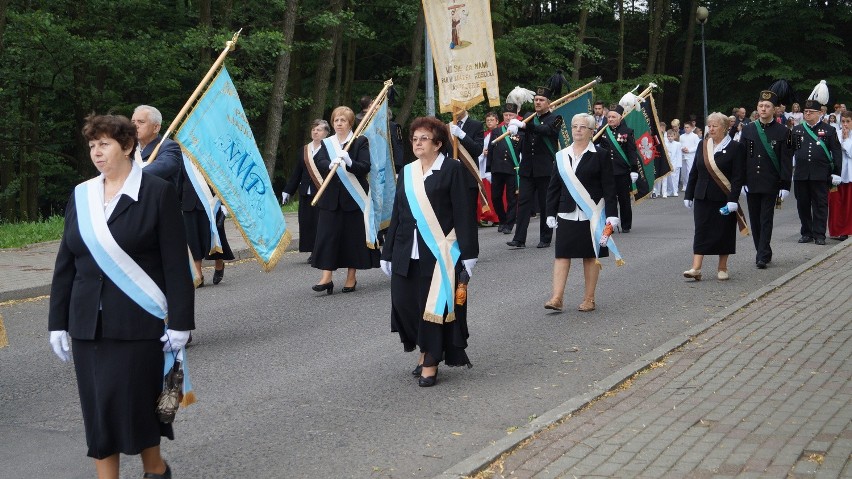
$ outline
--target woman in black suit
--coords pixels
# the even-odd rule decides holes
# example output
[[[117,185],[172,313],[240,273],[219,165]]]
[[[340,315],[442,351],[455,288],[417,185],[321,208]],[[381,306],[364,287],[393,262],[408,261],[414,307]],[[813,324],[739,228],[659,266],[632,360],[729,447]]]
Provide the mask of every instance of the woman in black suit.
[[[316,205],[318,211],[316,237],[313,250],[311,266],[323,271],[320,282],[312,287],[313,291],[333,293],[333,271],[339,268],[347,268],[347,277],[342,290],[345,294],[354,291],[357,283],[356,270],[379,267],[379,253],[375,246],[375,238],[367,239],[363,212],[356,201],[346,188],[336,172]],[[331,119],[335,134],[329,141],[337,142],[341,149],[341,154],[329,152],[324,142],[314,157],[314,161],[319,173],[327,177],[334,164],[352,174],[365,193],[369,193],[368,175],[371,166],[368,139],[362,136],[353,139],[352,126],[354,122],[354,113],[349,107],[339,106],[332,111]],[[342,150],[349,142],[353,142],[348,152]]]
[[[466,318],[467,302],[457,305],[453,294],[457,279],[463,272],[470,278],[479,252],[474,189],[475,185],[466,178],[467,173],[461,163],[440,153],[443,145],[450,144],[446,125],[434,117],[419,117],[411,123],[413,151],[417,160],[405,166],[398,177],[392,216],[382,253],[381,268],[391,279],[392,312],[391,329],[399,334],[406,353],[419,347],[420,355],[416,368],[412,371],[422,388],[436,385],[437,365],[443,360],[447,366],[471,365],[466,353],[468,331]],[[435,251],[440,251],[439,241],[449,249],[455,236],[457,257],[449,253],[436,257]],[[435,274],[441,275],[443,289],[430,290]],[[437,301],[443,291],[442,301]]]
[[[88,117],[82,133],[89,143],[91,159],[101,175],[78,185],[66,208],[64,234],[58,251],[51,289],[49,319],[50,341],[55,353],[65,362],[70,358],[68,340],[70,335],[89,455],[94,458],[98,477],[104,479],[119,478],[119,454],[140,454],[146,478],[170,478],[172,473],[160,454],[160,436],[174,437],[172,425],[160,423],[155,411],[156,401],[163,387],[164,351],[180,352],[194,326],[194,291],[188,264],[186,239],[176,189],[169,182],[147,173],[132,161],[136,132],[129,120],[123,116],[104,115]],[[123,275],[121,271],[136,271],[136,275]],[[167,314],[168,330],[163,322]]]
[[[684,277],[699,281],[702,277],[701,269],[704,255],[719,255],[717,278],[722,281],[729,279],[727,263],[729,255],[736,253],[736,241],[738,201],[746,175],[746,150],[741,144],[732,140],[728,133],[730,121],[728,117],[717,112],[709,115],[707,119],[707,133],[698,146],[693,167],[689,176],[684,203],[687,208],[694,209],[695,231],[694,235],[692,268],[683,273]],[[708,160],[708,144],[712,149],[712,161]],[[730,214],[724,215],[719,211],[726,207]]]
[[[317,215],[315,207],[311,205],[315,193],[319,187],[320,176],[316,170],[313,158],[322,146],[321,141],[330,134],[329,123],[321,119],[315,119],[312,123],[310,133],[312,141],[304,146],[297,160],[292,173],[282,193],[282,203],[286,204],[298,189],[299,197],[298,213],[299,231],[299,252],[313,252],[316,233]],[[308,257],[308,263],[312,262],[312,257]]]
[[[601,240],[593,237],[587,212],[580,208],[568,188],[559,170],[559,166],[555,163],[547,191],[546,212],[546,222],[548,227],[556,229],[555,256],[551,299],[545,303],[544,308],[562,312],[564,292],[572,258],[582,258],[585,282],[584,300],[578,307],[579,311],[591,311],[595,309],[595,294],[600,268],[597,262],[597,257],[608,257],[608,247],[601,246],[597,256],[592,242]],[[591,140],[595,130],[595,118],[588,114],[576,114],[571,121],[571,130],[573,142],[555,161],[563,161],[564,168],[570,168],[596,206],[603,199],[606,222],[614,227],[618,226],[616,191],[611,161],[606,150],[595,147]]]

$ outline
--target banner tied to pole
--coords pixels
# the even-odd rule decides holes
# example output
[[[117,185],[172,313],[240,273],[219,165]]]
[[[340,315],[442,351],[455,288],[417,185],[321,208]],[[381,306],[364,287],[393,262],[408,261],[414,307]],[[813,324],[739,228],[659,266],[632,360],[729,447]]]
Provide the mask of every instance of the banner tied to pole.
[[[591,114],[593,110],[593,94],[591,90],[579,96],[575,99],[553,110],[554,113],[561,116],[563,120],[558,138],[560,150],[566,148],[573,141],[571,135],[571,125],[572,119],[576,114],[585,113]]]
[[[481,90],[486,89],[489,106],[500,106],[500,98],[489,0],[422,0],[427,27],[428,37],[432,51],[438,87],[440,112],[445,113],[452,112],[453,102],[466,109],[486,100]]]
[[[266,271],[270,271],[285,251],[291,239],[285,220],[235,87],[224,66],[211,83],[177,132],[175,139],[181,146],[184,153],[198,168],[223,204],[228,208],[245,240]]]
[[[396,190],[395,170],[391,153],[387,95],[382,100],[376,112],[362,132],[369,142],[371,165],[369,176],[370,193],[372,202],[372,210],[375,222],[379,230],[389,227]]]
[[[649,197],[656,180],[669,174],[672,170],[663,139],[658,128],[659,123],[652,94],[642,102],[641,107],[630,114],[625,113],[624,121],[629,128],[633,129],[637,149],[641,163],[640,177],[637,183],[638,191],[634,198],[637,204]]]

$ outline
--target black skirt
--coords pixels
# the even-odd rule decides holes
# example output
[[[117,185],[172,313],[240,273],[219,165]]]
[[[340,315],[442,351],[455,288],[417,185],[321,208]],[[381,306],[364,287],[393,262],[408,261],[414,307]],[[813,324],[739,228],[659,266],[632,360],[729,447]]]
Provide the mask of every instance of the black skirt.
[[[217,230],[222,246],[222,253],[205,254],[205,259],[210,260],[234,260],[235,257],[229,245],[225,232],[225,216],[221,208],[220,208],[217,214],[216,223]]]
[[[314,195],[300,195],[298,210],[299,236],[299,252],[313,252],[317,227],[317,208],[311,205]]]
[[[436,365],[442,361],[448,366],[472,366],[465,351],[469,335],[467,323],[467,304],[454,306],[455,320],[444,324],[425,321],[423,317],[432,276],[421,276],[420,260],[411,260],[407,276],[392,273],[391,284],[392,309],[391,314],[391,332],[397,332],[406,352],[410,352],[417,348],[428,356],[424,363],[428,366]],[[457,265],[456,271],[460,271],[461,266]]]
[[[378,249],[371,249],[367,247],[363,215],[360,210],[351,211],[318,209],[317,226],[311,265],[315,268],[323,270],[335,270],[340,268],[370,269],[379,267],[380,254]]]
[[[723,215],[718,211],[726,205],[727,201],[697,200],[693,203],[695,228],[693,247],[694,254],[707,255],[724,255],[736,253],[736,243],[737,225],[736,214]]]
[[[208,218],[205,211],[196,209],[192,211],[183,211],[183,218],[188,245],[194,260],[198,261],[204,258],[209,252],[211,242],[210,225]]]
[[[556,237],[554,250],[556,259],[583,258],[595,258],[595,253],[591,238],[590,223],[588,220],[582,221],[567,220],[557,217],[558,224],[555,234]],[[598,257],[603,258],[608,256],[608,248],[602,245]]]
[[[163,387],[164,354],[160,340],[142,340],[132,341],[101,338],[93,340],[82,340],[72,339],[73,354],[88,449],[87,455],[96,459],[102,459],[117,453],[132,455],[139,454],[142,450],[159,445],[161,436],[174,439],[172,425],[159,422],[155,409],[157,399]]]

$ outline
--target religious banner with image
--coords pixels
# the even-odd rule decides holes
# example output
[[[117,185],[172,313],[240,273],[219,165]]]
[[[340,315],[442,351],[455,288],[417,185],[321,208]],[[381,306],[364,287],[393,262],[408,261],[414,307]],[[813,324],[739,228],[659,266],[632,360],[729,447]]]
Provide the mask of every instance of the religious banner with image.
[[[500,98],[491,22],[490,4],[489,0],[422,0],[427,27],[427,31],[435,66],[439,100],[439,110],[443,113],[467,109],[487,99],[490,106],[500,106]],[[483,89],[487,92],[484,96]]]

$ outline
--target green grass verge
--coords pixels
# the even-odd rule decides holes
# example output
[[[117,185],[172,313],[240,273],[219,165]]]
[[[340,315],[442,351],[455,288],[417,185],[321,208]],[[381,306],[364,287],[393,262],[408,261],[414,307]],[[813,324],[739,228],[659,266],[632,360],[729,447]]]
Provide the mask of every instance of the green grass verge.
[[[282,212],[287,213],[291,213],[296,212],[298,211],[299,201],[297,200],[293,200],[282,206]]]
[[[4,223],[0,225],[0,248],[16,248],[39,242],[51,241],[60,239],[64,228],[64,218],[60,216],[53,216],[48,219],[36,222]]]

